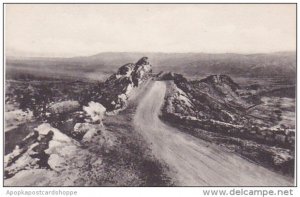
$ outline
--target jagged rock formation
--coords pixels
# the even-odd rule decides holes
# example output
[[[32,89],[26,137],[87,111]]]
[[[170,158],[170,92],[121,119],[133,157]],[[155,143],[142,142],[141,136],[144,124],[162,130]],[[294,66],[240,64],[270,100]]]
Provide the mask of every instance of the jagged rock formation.
[[[170,111],[184,112],[179,108],[185,107],[189,112],[189,114],[197,118],[204,119],[212,119],[229,123],[240,123],[243,119],[241,116],[243,110],[250,106],[250,104],[241,99],[238,94],[237,91],[239,88],[238,84],[234,83],[232,79],[225,75],[213,75],[199,81],[188,82],[186,78],[179,74],[172,73],[168,73],[160,78],[162,79],[174,79],[174,84],[172,89],[176,92],[180,91],[182,96],[178,97],[179,99],[185,97],[189,104],[176,104],[175,100],[173,107],[170,102],[169,108],[175,108]],[[170,92],[170,99],[172,99],[172,95]]]
[[[129,95],[134,88],[139,86],[142,82],[146,80],[149,75],[152,71],[152,66],[149,62],[147,57],[142,57],[136,64],[130,63],[126,64],[120,67],[116,73],[112,75],[102,84],[100,84],[88,93],[89,97],[84,100],[88,101],[95,101],[100,103],[109,111],[119,110],[125,108],[126,104],[126,99],[127,101]]]
[[[239,153],[257,162],[263,163],[284,171],[294,168],[289,167],[293,165],[294,157],[295,134],[293,130],[287,129],[273,129],[266,123],[257,124],[258,120],[246,111],[256,104],[240,96],[241,87],[236,83],[227,75],[211,75],[201,80],[189,81],[180,74],[172,73],[165,73],[158,76],[162,80],[170,80],[166,100],[161,118],[177,126],[183,126],[185,130],[197,137],[218,143],[224,144]],[[287,172],[291,174],[294,172]]]
[[[106,165],[103,161],[102,154],[109,154],[117,140],[113,134],[105,129],[100,124],[84,123],[80,123],[74,128],[74,132],[81,132],[84,137],[80,140],[76,140],[53,127],[48,123],[43,123],[36,128],[33,132],[23,139],[21,144],[16,147],[13,152],[7,154],[4,158],[4,163],[5,169],[4,171],[5,185],[10,186],[43,186],[47,185],[56,186],[92,185],[99,180],[105,180],[109,173]],[[91,175],[91,171],[98,172]]]
[[[5,178],[9,178],[13,176],[20,171],[25,170],[36,169],[40,168],[45,169],[50,169],[57,170],[59,167],[59,163],[63,162],[66,155],[70,154],[70,150],[76,148],[76,142],[66,135],[62,133],[58,130],[52,127],[48,123],[44,123],[39,126],[32,132],[22,140],[22,143],[15,148],[13,152],[5,156],[5,160],[4,164],[5,168]]]
[[[25,185],[31,183],[18,183],[18,178],[14,178],[20,176],[22,180],[25,179],[21,176],[27,176],[34,177],[36,173],[41,173],[45,182],[33,184],[43,185],[47,184],[47,181],[53,181],[52,185],[60,183],[64,185],[74,185],[81,177],[77,174],[82,172],[80,168],[91,164],[84,162],[90,158],[94,158],[95,162],[98,162],[96,167],[104,170],[101,157],[99,154],[96,155],[82,146],[83,145],[93,148],[98,151],[101,150],[108,154],[111,149],[115,144],[117,140],[115,136],[102,125],[98,120],[95,122],[76,123],[71,133],[53,127],[48,123],[43,123],[37,127],[22,140],[20,144],[16,146],[14,150],[9,154],[5,155],[4,160],[5,173],[4,178],[9,180],[7,185],[14,184]],[[56,181],[56,177],[59,179],[59,175],[64,178]],[[91,115],[87,113],[83,116],[88,117]],[[35,176],[34,180],[39,180]]]

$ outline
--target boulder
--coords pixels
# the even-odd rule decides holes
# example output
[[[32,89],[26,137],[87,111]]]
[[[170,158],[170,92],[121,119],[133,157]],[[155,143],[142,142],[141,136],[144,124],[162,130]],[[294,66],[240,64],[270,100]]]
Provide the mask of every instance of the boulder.
[[[51,105],[50,106],[48,109],[50,113],[56,114],[69,113],[73,112],[79,109],[80,107],[80,105],[78,101],[68,100],[69,101],[65,101],[57,102]]]
[[[86,113],[88,117],[89,116],[93,123],[98,123],[102,124],[102,120],[104,117],[106,110],[106,109],[102,104],[95,102],[92,101],[88,103],[88,106],[84,106],[83,109]]]

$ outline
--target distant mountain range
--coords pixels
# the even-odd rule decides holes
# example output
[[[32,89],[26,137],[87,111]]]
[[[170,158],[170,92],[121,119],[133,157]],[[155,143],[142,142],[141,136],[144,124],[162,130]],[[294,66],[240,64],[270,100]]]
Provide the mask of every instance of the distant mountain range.
[[[10,56],[6,58],[6,65],[7,70],[11,69],[18,70],[39,70],[41,74],[44,72],[49,73],[53,72],[60,73],[101,73],[99,72],[110,74],[121,65],[127,62],[133,62],[142,56],[147,56],[152,62],[154,72],[165,71],[171,71],[184,74],[188,76],[199,76],[211,74],[227,74],[235,76],[247,76],[251,77],[270,76],[281,76],[296,77],[296,52],[282,52],[263,54],[240,54],[230,53],[218,54],[196,53],[144,53],[122,52],[107,52],[90,56],[67,58],[44,58],[34,57],[30,58],[26,57],[14,57]]]

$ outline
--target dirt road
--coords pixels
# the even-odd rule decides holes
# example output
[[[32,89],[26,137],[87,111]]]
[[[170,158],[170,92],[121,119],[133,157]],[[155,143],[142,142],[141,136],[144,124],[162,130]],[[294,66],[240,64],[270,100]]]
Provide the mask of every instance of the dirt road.
[[[163,105],[166,88],[166,83],[157,81],[152,83],[150,89],[141,100],[138,106],[134,121],[135,126],[150,145],[154,155],[168,164],[170,168],[176,184],[182,186],[289,186],[293,184],[291,180],[248,161],[234,154],[221,150],[221,148],[189,135],[178,130],[163,123],[158,117],[162,105]]]

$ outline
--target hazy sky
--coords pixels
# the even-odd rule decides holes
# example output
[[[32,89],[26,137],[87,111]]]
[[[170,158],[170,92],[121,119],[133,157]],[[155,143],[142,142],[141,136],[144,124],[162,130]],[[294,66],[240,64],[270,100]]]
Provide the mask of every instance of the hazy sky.
[[[76,5],[11,5],[6,5],[5,26],[5,43],[7,55],[38,56],[66,56],[91,55],[102,52],[191,52],[224,53],[230,52],[241,53],[252,53],[296,50],[296,5],[266,5],[262,4],[256,5],[251,4],[239,5],[209,5],[205,4],[195,5]]]

